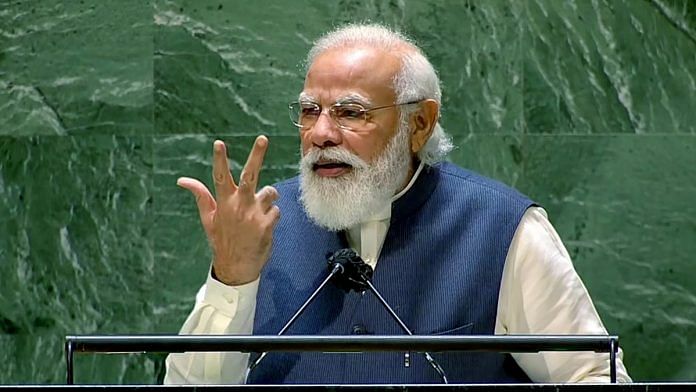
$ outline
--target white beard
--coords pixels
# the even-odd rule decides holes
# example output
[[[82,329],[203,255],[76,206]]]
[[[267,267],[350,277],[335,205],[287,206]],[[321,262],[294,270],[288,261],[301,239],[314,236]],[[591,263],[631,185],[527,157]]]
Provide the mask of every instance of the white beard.
[[[313,148],[304,155],[300,162],[300,197],[307,215],[317,224],[331,231],[339,231],[355,226],[388,206],[392,198],[405,184],[409,171],[411,159],[409,144],[409,129],[407,123],[399,127],[398,132],[394,135],[376,161],[370,164],[341,147]],[[321,159],[346,163],[352,166],[349,172],[338,177],[321,177],[314,172],[313,166]]]

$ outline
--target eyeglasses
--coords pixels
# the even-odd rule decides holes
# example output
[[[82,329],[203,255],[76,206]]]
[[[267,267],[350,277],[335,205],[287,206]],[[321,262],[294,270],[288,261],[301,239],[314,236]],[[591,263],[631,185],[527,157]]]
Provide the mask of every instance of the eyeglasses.
[[[329,107],[328,111],[329,115],[340,128],[347,130],[356,130],[365,129],[369,123],[369,119],[368,114],[374,111],[389,108],[420,103],[421,99],[404,103],[400,103],[370,108],[366,108],[362,105],[357,103],[335,103]],[[289,104],[289,112],[290,118],[293,124],[302,129],[308,129],[314,126],[323,112],[321,105],[311,102],[303,101],[305,102],[293,102]]]

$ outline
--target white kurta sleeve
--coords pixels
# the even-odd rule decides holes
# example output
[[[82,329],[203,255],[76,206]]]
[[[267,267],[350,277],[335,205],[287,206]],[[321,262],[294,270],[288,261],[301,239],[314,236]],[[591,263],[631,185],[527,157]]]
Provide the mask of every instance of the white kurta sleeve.
[[[573,267],[570,257],[556,232],[548,220],[543,209],[534,206],[525,213],[513,238],[507,257],[502,277],[495,334],[563,334],[608,335],[586,289]],[[515,360],[534,382],[609,382],[610,366],[608,353],[580,352],[544,352],[538,354],[522,353],[512,354]],[[617,381],[622,382],[631,382],[622,361],[622,351],[617,358]]]
[[[195,306],[182,327],[179,334],[199,334],[203,335],[228,334],[252,334],[253,324],[259,280],[240,286],[228,286],[214,279],[209,274],[208,278],[197,294]],[[243,382],[249,354],[236,352],[188,352],[170,354],[166,360],[166,373],[163,384],[238,384]]]

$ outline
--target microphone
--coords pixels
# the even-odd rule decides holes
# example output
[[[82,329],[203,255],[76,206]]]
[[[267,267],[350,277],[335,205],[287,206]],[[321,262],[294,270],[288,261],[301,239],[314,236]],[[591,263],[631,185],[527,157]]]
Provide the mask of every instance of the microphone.
[[[333,277],[337,274],[341,273],[344,269],[343,265],[339,263],[336,263],[329,266],[330,271],[328,275],[308,298],[293,315],[290,319],[281,329],[277,335],[279,336],[285,333],[289,328],[299,317]],[[245,375],[245,379],[244,383],[246,384],[250,374],[268,354],[268,352],[264,352],[254,361],[248,365]]]
[[[328,256],[327,261],[330,271],[336,266],[340,266],[341,271],[334,283],[346,292],[353,290],[359,293],[361,293],[369,289],[368,281],[372,278],[373,270],[371,266],[367,264],[357,255],[355,251],[349,248],[339,250]]]
[[[342,272],[337,277],[336,284],[347,292],[351,290],[362,293],[368,289],[377,297],[379,301],[406,334],[413,335],[412,331],[406,326],[372,283],[371,280],[373,273],[372,267],[364,262],[358,254],[350,248],[346,248],[336,252],[328,259],[329,267],[334,268],[338,265],[342,266]],[[428,352],[423,352],[424,357],[439,375],[445,384],[448,384],[448,380],[443,369]]]

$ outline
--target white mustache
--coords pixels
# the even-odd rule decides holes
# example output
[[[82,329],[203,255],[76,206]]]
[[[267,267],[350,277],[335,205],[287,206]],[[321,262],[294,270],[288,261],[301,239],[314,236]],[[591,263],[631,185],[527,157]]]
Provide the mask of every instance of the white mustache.
[[[302,158],[300,163],[303,168],[309,171],[312,171],[314,165],[321,161],[328,161],[347,164],[357,169],[367,169],[369,164],[356,155],[340,147],[330,147],[325,149],[314,148],[310,149]]]

